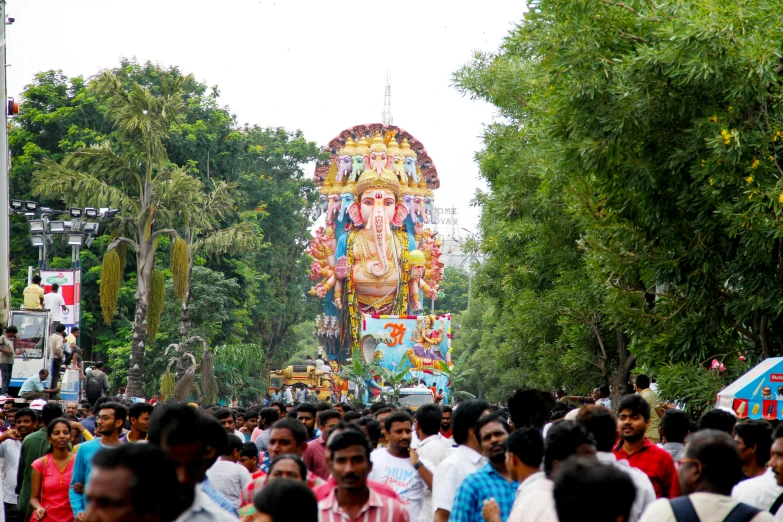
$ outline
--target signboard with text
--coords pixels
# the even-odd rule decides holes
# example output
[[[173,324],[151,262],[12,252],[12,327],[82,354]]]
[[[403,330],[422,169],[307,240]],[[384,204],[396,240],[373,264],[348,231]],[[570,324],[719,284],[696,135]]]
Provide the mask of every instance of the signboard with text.
[[[80,289],[81,291],[80,271],[68,269],[66,270],[42,270],[40,274],[42,281],[42,285],[46,293],[51,292],[52,284],[58,284],[59,288],[58,293],[63,297],[68,311],[63,314],[62,324],[66,325],[69,329],[74,326],[78,326],[79,311],[80,305]]]

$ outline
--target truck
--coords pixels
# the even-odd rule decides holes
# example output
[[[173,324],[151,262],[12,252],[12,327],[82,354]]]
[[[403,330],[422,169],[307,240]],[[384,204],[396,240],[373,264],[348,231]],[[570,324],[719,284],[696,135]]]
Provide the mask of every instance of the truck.
[[[37,375],[41,369],[48,369],[51,363],[47,349],[47,343],[50,333],[49,313],[44,310],[40,311],[22,310],[11,310],[10,325],[17,326],[18,334],[14,344],[14,363],[9,388],[14,390],[17,396],[19,389],[30,376]]]
[[[425,405],[434,403],[434,398],[431,391],[426,388],[403,388],[399,390],[399,395],[397,400],[399,407],[409,407],[412,411],[416,411],[420,407]]]
[[[311,391],[317,395],[318,400],[330,400],[332,392],[332,373],[314,365],[306,365],[291,365],[279,370],[273,370],[269,372],[269,395],[273,394],[284,385],[290,385],[296,388],[306,385],[311,385]]]

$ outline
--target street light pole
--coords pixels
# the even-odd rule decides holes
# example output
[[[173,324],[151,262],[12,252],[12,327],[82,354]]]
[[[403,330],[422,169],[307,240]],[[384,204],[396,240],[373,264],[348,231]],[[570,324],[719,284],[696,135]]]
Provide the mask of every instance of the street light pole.
[[[8,164],[8,138],[7,134],[8,108],[6,86],[6,5],[5,0],[0,0],[0,100],[3,104],[2,115],[2,121],[0,121],[0,326],[5,327],[9,321],[10,297],[9,299],[10,285],[10,206]]]

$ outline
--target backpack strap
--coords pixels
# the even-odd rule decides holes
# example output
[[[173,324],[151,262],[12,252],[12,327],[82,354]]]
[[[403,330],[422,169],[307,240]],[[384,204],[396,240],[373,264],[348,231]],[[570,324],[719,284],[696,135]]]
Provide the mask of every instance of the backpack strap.
[[[739,502],[726,517],[723,522],[750,522],[761,510],[744,503]]]
[[[783,504],[783,493],[781,493],[774,502],[770,508],[769,511],[771,514],[775,515]]]
[[[675,518],[677,522],[701,522],[691,501],[688,496],[682,496],[670,500],[670,505],[674,514]]]

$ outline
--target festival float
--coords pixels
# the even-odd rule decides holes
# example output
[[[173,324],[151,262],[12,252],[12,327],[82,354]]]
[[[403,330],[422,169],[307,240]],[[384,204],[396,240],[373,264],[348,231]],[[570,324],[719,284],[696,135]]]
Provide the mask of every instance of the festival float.
[[[311,277],[315,284],[309,294],[323,300],[323,312],[316,320],[315,333],[336,376],[346,359],[360,357],[365,364],[377,365],[398,374],[407,369],[406,378],[443,390],[448,401],[451,361],[451,316],[427,314],[426,309],[434,310],[444,266],[441,260],[441,241],[437,232],[429,226],[435,213],[434,191],[440,187],[437,170],[421,142],[400,127],[386,124],[367,124],[345,129],[327,145],[328,159],[315,165],[314,181],[319,187],[320,199],[313,217],[325,216],[325,225],[316,229],[307,251],[312,258]],[[368,390],[376,397],[387,385],[377,375],[366,382]],[[338,376],[332,380],[338,396],[344,395],[346,384]]]

